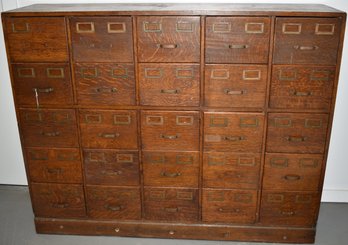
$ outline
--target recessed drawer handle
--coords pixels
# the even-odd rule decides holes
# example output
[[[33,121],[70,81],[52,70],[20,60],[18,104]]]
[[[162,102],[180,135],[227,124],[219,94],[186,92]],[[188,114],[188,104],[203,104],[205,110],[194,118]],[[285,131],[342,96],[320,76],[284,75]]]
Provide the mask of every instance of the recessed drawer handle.
[[[60,132],[56,131],[58,132],[42,132],[40,133],[44,136],[51,137],[56,137],[60,135]]]
[[[245,49],[249,48],[249,45],[242,45],[236,44],[232,44],[228,46],[230,50],[231,49]]]
[[[174,213],[179,211],[179,208],[175,207],[177,208],[164,208],[164,210],[165,212]]]
[[[177,135],[165,135],[161,134],[160,137],[163,139],[172,139],[170,140],[175,139],[179,138],[179,136]]]
[[[242,136],[224,136],[223,139],[227,141],[240,141],[246,139]]]
[[[179,172],[175,173],[161,172],[161,176],[174,178],[177,177],[181,176],[181,173]]]
[[[301,178],[301,176],[297,175],[287,175],[283,177],[285,180],[294,181],[300,180]]]
[[[228,95],[241,95],[245,94],[245,91],[241,90],[240,91],[236,90],[238,91],[228,89],[224,89],[224,93]]]
[[[240,211],[240,209],[236,208],[219,208],[218,210],[219,212],[228,213],[239,213]]]
[[[120,136],[120,134],[118,133],[103,133],[99,134],[100,137],[105,138],[116,138]]]
[[[175,44],[159,44],[158,46],[159,48],[168,49],[174,49],[179,47],[179,45]]]
[[[111,88],[98,88],[97,87],[96,92],[101,93],[112,93],[117,92],[117,88],[113,88],[115,87]]]
[[[60,174],[64,171],[60,168],[48,168],[47,171],[48,173],[53,174]]]
[[[50,93],[54,91],[54,88],[50,87],[48,88],[33,88],[34,93],[35,92],[44,93]]]
[[[181,92],[177,89],[162,89],[160,92],[164,94],[178,94]]]
[[[317,46],[304,46],[296,45],[295,44],[294,49],[299,50],[305,51],[308,50],[306,51],[311,50],[316,50],[320,48]]]
[[[123,208],[123,206],[119,205],[107,205],[109,204],[105,205],[105,207],[107,210],[114,211],[121,211]]]
[[[292,94],[295,96],[311,96],[312,94],[313,93],[309,91],[307,92],[294,91]]]
[[[65,208],[69,207],[69,204],[67,203],[56,203],[52,204],[52,207],[55,208]]]
[[[284,138],[287,139],[285,140],[292,142],[303,142],[308,138],[306,137],[298,137],[292,136],[288,136]]]
[[[281,215],[286,216],[291,216],[295,215],[295,212],[293,211],[281,211]]]
[[[122,174],[123,172],[120,170],[113,170],[105,171],[105,170],[101,172],[103,175],[116,175],[117,176]]]

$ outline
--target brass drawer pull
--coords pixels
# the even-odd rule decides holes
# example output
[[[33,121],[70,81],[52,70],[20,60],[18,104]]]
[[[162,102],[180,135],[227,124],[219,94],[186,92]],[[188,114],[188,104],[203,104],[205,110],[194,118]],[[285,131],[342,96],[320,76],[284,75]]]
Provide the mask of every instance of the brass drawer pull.
[[[224,89],[224,93],[228,95],[242,95],[246,93],[246,91],[240,90],[239,91],[237,90]]]
[[[303,92],[295,91],[291,93],[292,95],[297,96],[311,96],[312,94],[313,93],[309,91],[307,92]]]
[[[175,208],[164,208],[164,210],[165,212],[174,213],[179,211],[179,208],[177,207]]]
[[[54,91],[54,88],[50,87],[48,88],[33,88],[34,93],[35,92],[44,93],[50,93]]]
[[[118,133],[103,133],[99,134],[99,137],[106,138],[116,138],[120,136],[120,134]]]
[[[48,173],[53,174],[60,174],[64,171],[60,168],[48,168],[47,171]]]
[[[231,141],[241,141],[245,139],[243,136],[226,136],[222,137],[224,139],[222,140]]]
[[[219,208],[218,211],[224,213],[240,213],[240,209],[238,208]]]
[[[117,88],[113,88],[115,87],[111,88],[98,88],[97,87],[96,92],[101,93],[112,93],[117,92]]]
[[[121,211],[123,208],[123,206],[119,205],[111,205],[107,204],[106,206],[105,204],[105,208],[108,210],[113,211]]]
[[[291,175],[287,175],[283,177],[285,180],[294,181],[300,180],[301,178],[301,176],[297,175],[293,175],[289,174]]]
[[[179,136],[177,135],[165,135],[161,134],[160,137],[163,139],[170,139],[170,140],[179,138]]]
[[[294,216],[295,214],[295,212],[293,211],[281,211],[281,215],[286,216]]]
[[[158,46],[159,48],[168,49],[174,49],[179,47],[179,45],[177,44],[159,44]]]
[[[110,171],[103,170],[101,173],[104,175],[113,175],[117,176],[122,174],[123,172],[120,170],[108,170]]]
[[[52,204],[52,207],[55,208],[65,208],[69,207],[69,204],[67,203],[56,203]]]
[[[42,132],[40,133],[44,136],[51,137],[56,137],[60,135],[60,132],[56,131],[58,132]]]
[[[286,140],[290,142],[303,142],[308,138],[306,137],[298,137],[292,136],[288,136],[284,138],[286,139]]]
[[[296,45],[295,44],[294,49],[299,50],[305,51],[316,50],[320,48],[317,46],[304,46]]]
[[[178,94],[181,92],[177,89],[161,89],[161,91],[160,92],[164,94]]]
[[[174,178],[177,177],[181,176],[181,173],[179,172],[175,173],[161,172],[161,176]]]
[[[228,46],[230,50],[231,49],[245,49],[249,48],[249,45],[244,45],[236,44],[232,44]]]

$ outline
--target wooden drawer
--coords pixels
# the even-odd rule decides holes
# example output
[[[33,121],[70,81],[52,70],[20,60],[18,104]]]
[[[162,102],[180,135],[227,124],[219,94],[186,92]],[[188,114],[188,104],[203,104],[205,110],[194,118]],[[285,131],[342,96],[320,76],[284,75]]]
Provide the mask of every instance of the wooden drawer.
[[[144,150],[169,150],[192,151],[199,151],[199,113],[195,111],[147,111],[143,110],[141,116],[142,146]]]
[[[263,133],[264,115],[260,113],[243,113],[221,112],[204,112],[204,150],[209,151],[254,152],[260,152],[261,150]]]
[[[242,154],[238,153],[210,152],[205,152],[203,156],[203,187],[220,188],[230,188],[253,189],[257,189],[259,185],[259,179],[260,163],[261,159],[260,154],[254,154],[250,153]]]
[[[69,19],[70,25],[72,48],[72,53],[74,61],[81,62],[133,62],[133,56],[132,21],[131,17],[117,17],[109,16],[107,17],[73,17]]]
[[[264,107],[265,102],[267,73],[267,66],[259,65],[205,65],[205,95],[204,102],[206,106],[229,107]]]
[[[26,147],[34,146],[53,147],[79,147],[75,110],[71,109],[39,109],[41,110],[33,109],[19,109],[20,117],[20,128],[22,136],[22,141]]]
[[[273,63],[278,64],[330,64],[335,65],[337,61],[337,53],[340,36],[341,23],[339,18],[290,18],[283,17],[279,18],[276,18],[275,35],[275,42]]]
[[[141,218],[141,208],[140,193],[139,188],[133,187],[121,187],[99,186],[95,186],[87,185],[87,204],[88,216],[92,218],[99,219],[123,219],[137,220]]]
[[[77,88],[77,94],[78,104],[83,105],[92,105],[96,106],[101,105],[135,105],[135,86],[134,65],[130,64],[99,63],[78,63],[74,65],[75,75],[75,80]]]
[[[35,215],[40,217],[75,218],[80,218],[86,216],[84,194],[82,185],[62,184],[53,184],[31,183],[31,198]]]
[[[314,226],[316,222],[317,214],[320,202],[320,197],[318,193],[314,192],[279,192],[263,191],[261,203],[260,220],[261,224],[265,225],[276,226],[306,226],[310,227]]]
[[[206,20],[205,57],[207,63],[267,63],[268,61],[270,30],[270,18],[266,17],[207,17]]]
[[[140,64],[139,67],[140,93],[140,101],[142,105],[167,106],[199,106],[200,78],[200,66],[197,64]]]
[[[30,179],[30,181],[35,182],[46,182],[69,183],[82,183],[82,179],[81,162],[79,149],[75,148],[60,148],[25,148],[25,157],[28,168]]]
[[[5,18],[5,30],[8,40],[7,44],[9,51],[9,55],[12,62],[61,62],[69,60],[66,28],[65,19],[62,17],[17,17],[15,18]]]
[[[139,62],[200,62],[200,17],[169,16],[141,16],[137,18],[138,54],[138,58]]]
[[[65,63],[57,64],[38,64],[31,63],[27,64],[12,64],[13,74],[13,83],[16,100],[19,105],[29,105],[33,106],[48,105],[71,105],[73,102],[73,98],[72,85],[70,77],[70,70],[69,65]]]
[[[205,222],[211,222],[234,223],[254,223],[256,214],[257,191],[253,190],[240,190],[218,189],[207,189],[203,188],[202,215],[202,220]]]
[[[138,151],[126,151],[104,150],[96,150],[84,149],[84,168],[87,185],[88,184],[100,185],[98,184],[107,185],[130,186],[134,186],[139,185],[139,168]]]
[[[80,120],[81,135],[83,147],[90,148],[134,149],[137,149],[137,116],[136,111],[128,110],[80,110],[79,116]]]
[[[335,78],[335,67],[311,66],[286,66],[274,65],[271,83],[270,108],[285,108],[308,109],[318,109],[328,111],[330,110],[333,86]]]
[[[198,188],[199,166],[199,152],[175,152],[143,151],[143,156],[144,186],[156,186],[160,187],[164,186],[189,187]]]
[[[145,219],[152,220],[180,221],[198,221],[198,189],[194,189],[178,188],[175,189],[171,188],[144,188],[144,206],[145,204],[144,211]]]
[[[325,148],[325,143],[328,120],[328,115],[324,114],[315,114],[293,113],[269,113],[268,117],[268,121],[267,144],[266,143],[267,152],[278,152],[301,153],[323,153]]]

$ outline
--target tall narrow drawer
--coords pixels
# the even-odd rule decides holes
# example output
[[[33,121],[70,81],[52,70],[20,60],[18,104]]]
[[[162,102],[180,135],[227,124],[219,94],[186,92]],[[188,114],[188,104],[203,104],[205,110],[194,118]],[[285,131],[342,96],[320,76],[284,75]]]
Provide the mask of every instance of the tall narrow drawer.
[[[275,64],[328,64],[335,65],[337,60],[337,53],[341,29],[341,22],[339,18],[293,18],[282,17],[276,18],[275,35],[275,42],[273,62]]]
[[[82,185],[62,184],[53,184],[31,183],[31,197],[35,216],[42,217],[67,218],[78,218],[85,217],[86,213],[84,195],[83,189]]]
[[[268,121],[267,144],[266,143],[267,152],[312,153],[323,153],[325,148],[326,134],[328,123],[328,114],[315,114],[293,113],[269,113],[268,117]]]
[[[136,111],[128,110],[130,111],[122,110],[80,110],[79,114],[82,142],[83,147],[88,148],[106,148],[129,149],[137,149],[137,116]]]
[[[74,73],[77,90],[77,96],[78,104],[83,105],[92,105],[96,106],[101,105],[135,105],[135,86],[134,65],[130,64],[99,63],[78,63],[74,65]]]
[[[28,167],[30,181],[35,182],[77,183],[82,183],[82,178],[80,151],[76,148],[70,148],[72,149],[64,148],[25,148],[25,157]]]
[[[194,189],[178,188],[175,189],[171,188],[144,188],[144,196],[145,204],[144,211],[145,219],[152,220],[179,221],[198,221],[198,189]]]
[[[107,17],[73,17],[69,19],[70,25],[73,59],[78,62],[133,62],[133,56],[132,21],[131,17],[119,17],[109,16]]]
[[[36,146],[49,147],[78,147],[78,138],[76,120],[75,110],[69,109],[42,109],[38,110],[34,109],[20,109],[20,120],[21,124],[20,127],[22,135],[22,141],[26,147]]]
[[[198,188],[199,166],[199,152],[171,152],[149,151],[143,151],[143,156],[144,186],[156,186],[160,187],[164,186],[187,187],[191,187]]]
[[[33,106],[48,105],[71,105],[73,102],[73,96],[69,65],[65,63],[57,64],[40,64],[29,63],[25,64],[12,64],[14,87],[15,94],[17,103],[20,105],[29,105]]]
[[[205,95],[204,102],[206,106],[229,107],[264,107],[266,94],[267,66],[259,65],[205,65]]]
[[[203,189],[202,214],[202,218],[204,222],[212,222],[235,223],[254,223],[256,214],[257,196],[257,191],[253,190],[241,190],[219,189]]]
[[[220,112],[204,112],[204,151],[209,151],[253,152],[260,152],[261,150],[263,133],[264,115],[260,113],[242,113]]]
[[[105,150],[96,150],[84,149],[84,168],[86,179],[87,184],[100,185],[109,185],[128,186],[132,186],[139,185],[139,168],[138,151],[127,151]]]
[[[270,34],[270,18],[266,17],[207,17],[206,22],[205,57],[207,63],[267,63],[268,61],[269,44]]]
[[[138,58],[139,62],[200,62],[200,17],[170,16],[141,16],[137,18],[138,53]]]
[[[205,152],[203,156],[203,187],[219,188],[258,189],[259,177],[259,171],[261,158],[260,154],[244,153],[246,154],[223,152]]]
[[[169,106],[199,106],[200,78],[200,66],[197,64],[139,64],[140,96],[140,101],[142,105]]]
[[[195,111],[147,111],[143,110],[141,114],[142,145],[144,150],[169,150],[192,151],[198,151],[199,147],[199,113]]]

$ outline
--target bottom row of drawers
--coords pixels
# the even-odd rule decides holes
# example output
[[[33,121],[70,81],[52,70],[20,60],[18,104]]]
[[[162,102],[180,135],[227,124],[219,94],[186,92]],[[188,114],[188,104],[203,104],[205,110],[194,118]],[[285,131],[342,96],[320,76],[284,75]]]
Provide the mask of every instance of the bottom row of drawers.
[[[86,187],[86,196],[87,212],[85,205],[85,197],[82,185],[51,184],[34,183],[31,185],[32,191],[32,197],[35,215],[41,217],[89,218],[98,219],[114,219],[137,220],[141,219],[141,196],[139,187],[125,187],[96,186],[90,185]],[[260,217],[260,223],[265,225],[298,226],[310,226],[314,225],[320,197],[317,192],[284,192],[264,191],[262,195]],[[251,190],[217,189],[204,188],[202,194],[202,221],[206,222],[237,223],[255,223],[257,210],[257,191]],[[166,220],[191,222],[200,220],[198,207],[199,199],[198,189],[176,188],[144,188],[144,218],[148,220]]]

